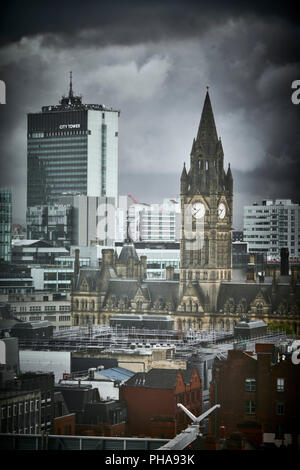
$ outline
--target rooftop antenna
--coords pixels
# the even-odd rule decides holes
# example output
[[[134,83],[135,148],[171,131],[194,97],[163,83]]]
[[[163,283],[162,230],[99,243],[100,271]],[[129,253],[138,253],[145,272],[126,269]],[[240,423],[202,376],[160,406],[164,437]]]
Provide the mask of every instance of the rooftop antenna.
[[[69,94],[69,98],[72,98],[73,96],[72,81],[72,71],[70,71],[70,79]]]

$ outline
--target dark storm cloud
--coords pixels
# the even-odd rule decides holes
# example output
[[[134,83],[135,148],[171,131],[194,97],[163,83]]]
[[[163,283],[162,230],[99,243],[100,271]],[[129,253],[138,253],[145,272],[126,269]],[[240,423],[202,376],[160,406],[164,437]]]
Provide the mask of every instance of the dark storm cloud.
[[[39,34],[55,33],[70,43],[83,31],[92,30],[97,31],[97,36],[85,34],[81,40],[92,41],[97,37],[101,44],[131,44],[136,42],[156,39],[189,37],[197,32],[199,35],[213,23],[226,22],[228,18],[252,14],[270,19],[274,17],[285,18],[291,23],[296,23],[296,6],[292,8],[288,2],[258,1],[254,2],[229,0],[223,2],[218,0],[163,0],[133,0],[129,1],[117,0],[110,3],[98,0],[88,1],[77,0],[56,2],[47,0],[40,2],[9,1],[5,3],[1,11],[1,36],[2,44],[20,40],[24,36],[33,36]]]
[[[292,13],[285,4],[280,6],[265,2],[178,2],[115,2],[110,5],[102,2],[75,2],[61,2],[60,8],[55,8],[53,2],[42,2],[33,6],[22,1],[16,17],[15,2],[7,3],[0,55],[0,78],[7,82],[7,105],[0,107],[1,168],[1,184],[12,183],[19,208],[17,214],[25,214],[26,160],[26,113],[38,111],[42,105],[57,103],[60,94],[67,91],[67,71],[73,69],[75,91],[83,93],[85,102],[103,102],[121,110],[119,166],[121,194],[132,193],[138,200],[158,202],[161,198],[178,195],[180,173],[184,159],[189,166],[189,156],[192,140],[196,133],[207,83],[211,84],[211,96],[218,132],[222,139],[225,153],[225,166],[230,160],[233,171],[235,192],[235,218],[241,222],[242,206],[260,198],[271,197],[291,198],[299,202],[297,174],[299,157],[299,108],[291,103],[291,81],[300,79],[299,42],[299,28]]]

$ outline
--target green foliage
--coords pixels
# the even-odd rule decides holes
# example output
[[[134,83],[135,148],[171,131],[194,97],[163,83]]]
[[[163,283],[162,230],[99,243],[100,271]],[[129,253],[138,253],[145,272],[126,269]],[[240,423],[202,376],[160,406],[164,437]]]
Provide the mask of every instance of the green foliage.
[[[273,322],[275,321],[268,323],[268,329],[273,332],[284,331],[287,333],[285,334],[292,334],[293,332],[292,326],[287,322],[286,321],[280,322]]]

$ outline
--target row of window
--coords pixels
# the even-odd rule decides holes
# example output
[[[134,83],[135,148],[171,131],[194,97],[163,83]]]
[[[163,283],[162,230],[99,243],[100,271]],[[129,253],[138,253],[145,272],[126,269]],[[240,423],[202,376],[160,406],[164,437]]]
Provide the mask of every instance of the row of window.
[[[23,404],[23,402],[16,404],[1,407],[1,419],[4,419],[9,418],[12,416],[16,416],[21,414],[35,411],[39,411],[39,408],[40,402],[37,398],[37,400],[25,401]]]
[[[253,400],[247,400],[245,406],[245,413],[249,415],[252,415],[256,413],[256,402]],[[276,415],[284,415],[285,409],[285,404],[282,402],[277,402],[276,405]]]
[[[256,391],[256,379],[254,378],[246,378],[245,381],[245,391],[248,392],[252,392]],[[277,378],[276,389],[279,392],[283,392],[285,389],[285,379],[283,378]]]
[[[30,306],[28,311],[28,307],[20,307],[20,312],[28,312],[32,313],[37,312],[39,313],[43,311],[41,305],[37,306]],[[70,311],[70,305],[60,305],[59,307],[59,311]],[[45,308],[45,312],[47,312],[58,311],[57,310],[56,306],[46,306]],[[12,312],[17,312],[17,306],[12,306],[11,308]]]

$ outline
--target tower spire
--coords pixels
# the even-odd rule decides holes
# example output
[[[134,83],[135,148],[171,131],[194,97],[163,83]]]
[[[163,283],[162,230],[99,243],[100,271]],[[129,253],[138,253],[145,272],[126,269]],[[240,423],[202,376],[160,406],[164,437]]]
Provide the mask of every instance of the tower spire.
[[[73,94],[72,83],[72,71],[70,71],[70,78],[69,93],[69,98],[73,98]]]
[[[218,140],[214,117],[209,94],[209,86],[206,86],[207,90],[202,112],[196,140],[198,144],[201,144],[203,150],[210,154],[213,149],[214,152],[215,148],[210,144],[217,144]]]

